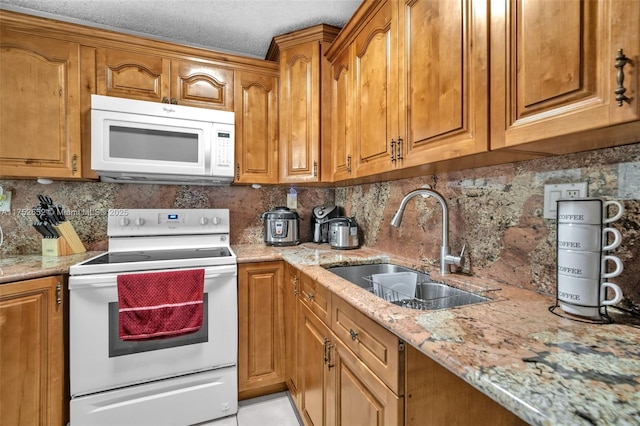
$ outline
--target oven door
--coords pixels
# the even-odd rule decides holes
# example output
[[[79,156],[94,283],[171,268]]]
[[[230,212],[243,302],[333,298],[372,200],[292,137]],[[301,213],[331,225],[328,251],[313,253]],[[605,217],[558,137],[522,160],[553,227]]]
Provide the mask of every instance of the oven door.
[[[140,383],[233,365],[237,365],[237,266],[233,264],[205,268],[204,290],[205,298],[203,325],[200,332],[172,338],[131,342],[118,340],[117,274],[106,274],[75,276],[69,277],[70,308],[70,390],[73,397]]]

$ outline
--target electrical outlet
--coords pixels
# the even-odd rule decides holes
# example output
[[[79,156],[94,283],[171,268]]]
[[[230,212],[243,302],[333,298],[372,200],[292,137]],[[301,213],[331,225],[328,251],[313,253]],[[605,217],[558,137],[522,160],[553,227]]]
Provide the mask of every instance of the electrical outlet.
[[[0,194],[0,212],[10,211],[11,199],[11,191],[6,191],[2,194]]]
[[[559,199],[570,198],[578,198],[587,197],[587,182],[578,182],[580,183],[557,184],[549,184],[544,186],[544,212],[543,217],[546,219],[556,219],[557,205],[556,201]]]

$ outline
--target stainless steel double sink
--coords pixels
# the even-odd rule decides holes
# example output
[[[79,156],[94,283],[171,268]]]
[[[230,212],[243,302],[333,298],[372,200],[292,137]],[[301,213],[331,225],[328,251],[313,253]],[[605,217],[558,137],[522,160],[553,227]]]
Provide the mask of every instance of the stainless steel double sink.
[[[392,303],[409,308],[423,310],[430,310],[450,308],[460,306],[491,301],[492,300],[481,292],[475,292],[463,290],[440,282],[433,281],[428,274],[398,265],[386,263],[368,264],[332,267],[327,268],[327,270]],[[375,281],[374,276],[381,277],[377,274],[397,274],[399,280],[408,273],[416,274],[415,294],[409,294],[403,291],[398,291],[393,288],[385,286]],[[402,286],[402,290],[412,287]]]

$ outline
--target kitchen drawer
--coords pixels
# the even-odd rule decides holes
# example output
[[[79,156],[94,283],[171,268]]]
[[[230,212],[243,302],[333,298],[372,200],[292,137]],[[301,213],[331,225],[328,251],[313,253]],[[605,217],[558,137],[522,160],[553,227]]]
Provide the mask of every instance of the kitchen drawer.
[[[302,272],[300,275],[300,300],[326,324],[330,324],[331,314],[331,294],[329,290]]]
[[[336,335],[397,395],[402,396],[404,392],[404,344],[399,338],[340,298],[333,294],[331,310],[331,328]]]

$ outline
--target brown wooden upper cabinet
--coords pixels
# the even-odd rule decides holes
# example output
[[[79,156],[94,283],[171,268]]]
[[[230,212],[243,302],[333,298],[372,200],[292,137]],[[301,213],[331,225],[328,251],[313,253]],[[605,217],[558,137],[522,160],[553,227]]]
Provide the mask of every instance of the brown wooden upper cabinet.
[[[333,151],[332,168],[335,179],[365,176],[486,151],[488,147],[488,1],[412,1],[364,2],[327,54],[332,64],[332,110]]]
[[[492,2],[491,72],[492,76],[492,148],[516,147],[533,141],[578,134],[623,123],[636,122],[640,119],[638,60],[640,56],[640,2],[615,0],[583,1],[548,0],[543,2],[530,1],[502,0]],[[563,138],[550,149],[561,153],[581,150],[586,138],[578,140]],[[618,128],[611,128],[603,138],[617,137]],[[634,142],[638,140],[639,127],[635,126]]]
[[[329,45],[338,33],[339,28],[321,24],[309,28],[275,37],[266,58],[279,62],[280,72],[280,92],[279,183],[331,182],[330,161],[330,94],[322,89],[329,86],[330,64],[324,56]]]
[[[278,83],[277,72],[271,73],[264,73],[245,71],[235,71],[235,107],[236,135],[235,150],[236,170],[235,183],[255,183],[274,184],[278,182]]]
[[[110,48],[101,48],[96,50],[97,76],[97,94],[157,102],[172,103],[183,105],[232,111],[234,106],[233,93],[234,70],[221,67],[202,61],[179,59],[170,59],[166,57]]]
[[[79,78],[80,58],[80,47],[78,43],[30,34],[20,29],[12,30],[3,24],[0,34],[0,163],[0,177],[48,177],[73,179],[82,177],[80,112],[80,82]]]
[[[487,151],[489,143],[489,103],[488,20],[489,0],[453,1],[420,0],[398,2],[400,83],[399,138],[396,157],[402,156],[401,165],[408,167],[457,158]]]

